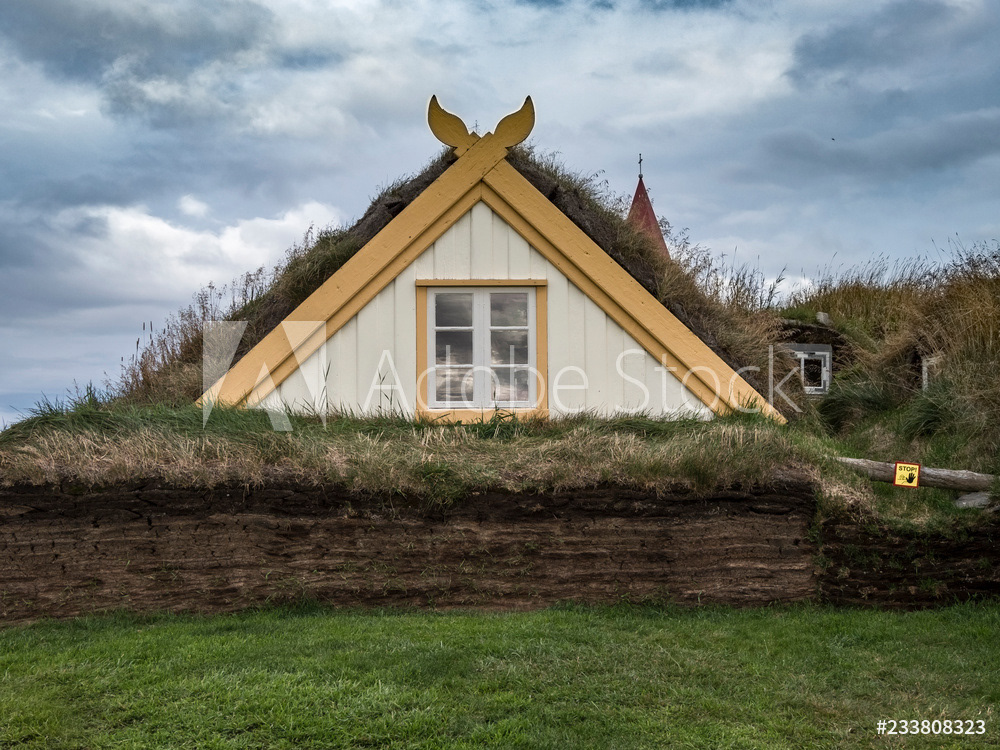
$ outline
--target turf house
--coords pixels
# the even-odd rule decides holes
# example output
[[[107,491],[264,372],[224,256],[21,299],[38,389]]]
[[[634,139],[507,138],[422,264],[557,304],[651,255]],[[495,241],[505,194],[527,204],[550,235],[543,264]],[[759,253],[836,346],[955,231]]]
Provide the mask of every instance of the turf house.
[[[429,129],[452,150],[403,190],[411,194],[374,206],[361,221],[359,248],[297,306],[274,323],[201,397],[201,402],[301,412],[398,413],[412,417],[446,421],[477,419],[499,412],[546,418],[586,412],[609,415],[623,412],[702,418],[750,405],[782,420],[733,362],[709,345],[655,296],[655,274],[638,258],[613,258],[587,230],[586,216],[574,222],[550,197],[527,163],[519,167],[515,148],[530,135],[535,116],[530,96],[520,110],[502,119],[493,132],[480,137],[431,98],[428,114]]]

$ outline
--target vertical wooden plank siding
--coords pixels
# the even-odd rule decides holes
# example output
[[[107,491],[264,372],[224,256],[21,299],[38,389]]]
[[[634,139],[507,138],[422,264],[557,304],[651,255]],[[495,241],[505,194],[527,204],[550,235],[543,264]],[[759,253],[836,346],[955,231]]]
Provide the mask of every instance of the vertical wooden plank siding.
[[[519,234],[514,233],[509,240],[509,246],[514,250],[515,254],[519,252],[519,248],[516,247],[517,241],[529,250],[529,256],[530,272],[529,277],[539,279],[548,278],[548,270],[551,264]]]
[[[609,352],[607,338],[606,313],[588,298],[583,297],[583,315],[582,319],[584,335],[583,343],[584,365],[590,384],[585,393],[586,397],[585,406],[590,409],[599,408],[613,409],[617,404],[609,400],[609,384],[607,375],[610,363],[608,361]]]
[[[392,285],[385,288],[376,297],[358,312],[357,317],[358,333],[355,354],[357,389],[355,397],[356,408],[361,411],[371,388],[372,382],[376,376],[382,346],[393,347],[393,342],[378,341],[379,321],[379,305]]]
[[[566,344],[565,357],[553,371],[556,375],[564,369],[577,368],[587,374],[587,362],[586,357],[587,345],[585,319],[585,304],[587,300],[581,291],[567,280],[554,266],[550,266],[549,278],[557,277],[561,278],[566,289],[565,296],[565,307],[558,321],[554,315],[549,319],[554,330],[557,325],[561,329],[559,334]],[[569,411],[587,408],[587,391],[571,388],[561,391],[560,401]],[[567,372],[562,378],[560,382],[564,384],[576,385],[586,382],[589,388],[591,379],[588,373],[586,377],[578,372]]]
[[[467,253],[469,257],[468,272],[461,274],[465,269],[464,263],[459,272],[454,278],[468,278],[481,279],[494,278],[493,273],[493,251],[494,239],[493,232],[492,211],[484,204],[480,202],[471,209],[471,235]],[[461,255],[464,248],[460,247],[457,255]]]
[[[340,411],[349,411],[359,409],[358,391],[358,378],[356,364],[356,359],[358,332],[358,317],[354,316],[335,336],[342,339],[342,351],[343,355],[339,363],[333,366],[339,368],[341,372],[342,393],[339,404]]]
[[[625,397],[625,382],[618,372],[619,368],[624,366],[624,359],[619,362],[619,358],[627,349],[624,339],[625,331],[605,314],[605,355],[603,359],[606,370],[607,391],[604,396],[603,403],[613,404],[615,409],[622,409],[628,406]]]
[[[629,334],[486,205],[479,203],[445,232],[326,342],[324,351],[330,366],[326,380],[329,409],[361,413],[382,360],[386,385],[391,381],[381,353],[388,350],[403,389],[406,412],[412,415],[420,408],[416,380],[426,366],[426,286],[418,287],[416,282],[429,280],[545,279],[546,285],[536,289],[538,308],[547,312],[536,328],[536,337],[545,350],[538,353],[540,361],[547,354],[546,403],[541,405],[553,416],[569,415],[586,408],[606,415],[637,410],[644,400],[641,386],[625,382],[616,370],[616,361],[623,351],[634,350],[622,362],[622,370],[642,383],[649,395],[645,410],[653,414],[685,410],[685,395],[690,412],[709,417],[711,412],[671,374],[667,379],[667,402],[663,402],[663,375],[659,363]],[[316,402],[306,385],[306,377],[323,378],[319,370],[321,356],[319,350],[308,359],[301,372],[289,377],[277,388],[277,399],[293,408],[325,409],[328,405]],[[583,369],[589,382],[588,390],[563,389],[555,400],[551,390],[560,371],[572,367]],[[566,372],[560,381],[565,385],[579,385],[583,380],[578,372]],[[385,408],[388,400],[376,391],[368,411]],[[403,410],[397,395],[393,407]],[[272,397],[263,403],[277,403]]]
[[[434,261],[435,253],[426,251],[418,256],[411,265],[413,269],[415,278],[435,278],[434,265]]]
[[[405,396],[407,412],[415,408],[417,365],[415,347],[407,347],[404,343],[408,340],[406,330],[413,327],[416,319],[416,299],[413,291],[416,274],[416,264],[412,264],[397,277],[395,284],[394,306],[395,314],[394,326],[395,330],[393,352],[393,358]]]
[[[330,366],[326,382],[329,407],[339,410],[344,399],[344,379],[346,368],[342,365],[345,360],[343,351],[345,338],[342,334],[351,324],[352,320],[334,337],[329,340],[326,345],[328,360]]]
[[[577,395],[571,391],[560,391],[560,400],[553,401],[551,390],[556,380],[558,369],[564,367],[568,360],[571,345],[568,339],[568,328],[566,318],[568,310],[567,295],[567,279],[559,273],[546,274],[547,281],[549,341],[548,351],[550,367],[548,381],[550,413],[562,413],[561,406],[572,403],[575,407],[577,402],[567,398],[565,394]],[[544,271],[548,270],[545,266],[546,261],[538,255],[542,265],[538,266]],[[538,254],[532,251],[529,262]]]
[[[465,215],[456,222],[442,237],[438,238],[423,255],[429,255],[432,263],[433,278],[450,278],[455,266],[453,258],[458,234],[460,230],[469,221],[469,216]]]
[[[633,348],[629,341],[630,337],[623,330],[622,343],[622,351],[620,355],[620,369],[622,373],[623,394],[622,403],[624,409],[631,412],[643,409],[651,409],[652,405],[651,401],[652,395],[647,388],[644,392],[641,387],[634,384],[628,377],[645,384],[645,361],[644,352],[637,347]]]
[[[491,231],[491,262],[488,276],[483,276],[482,278],[500,279],[513,278],[529,278],[526,272],[520,270],[510,270],[516,266],[516,261],[512,256],[509,240],[511,234],[505,222],[490,210],[489,212]]]

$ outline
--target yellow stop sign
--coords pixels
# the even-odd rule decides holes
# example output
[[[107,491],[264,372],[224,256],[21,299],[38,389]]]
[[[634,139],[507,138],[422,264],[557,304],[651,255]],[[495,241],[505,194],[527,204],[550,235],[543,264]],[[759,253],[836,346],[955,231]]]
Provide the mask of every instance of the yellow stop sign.
[[[895,469],[894,486],[907,487],[913,488],[919,487],[920,463],[895,462]]]

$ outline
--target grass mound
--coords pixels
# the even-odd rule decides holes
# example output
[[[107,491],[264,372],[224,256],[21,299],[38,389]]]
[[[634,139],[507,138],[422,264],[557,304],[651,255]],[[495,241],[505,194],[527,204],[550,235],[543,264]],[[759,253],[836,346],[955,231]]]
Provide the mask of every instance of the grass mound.
[[[810,481],[816,486],[821,517],[832,515],[884,522],[905,529],[921,528],[949,532],[985,521],[978,511],[957,509],[945,490],[903,490],[871,483],[830,457],[852,452],[846,439],[828,437],[809,420],[782,426],[755,414],[736,414],[706,422],[627,416],[609,419],[586,415],[551,421],[523,420],[507,416],[455,425],[409,420],[397,415],[308,417],[288,415],[289,431],[278,431],[265,411],[215,407],[206,423],[202,411],[192,405],[140,404],[101,399],[90,390],[67,403],[49,402],[36,406],[33,415],[0,433],[0,486],[68,483],[96,487],[156,480],[182,487],[293,485],[333,485],[375,498],[409,497],[431,506],[447,506],[473,494],[494,491],[521,493],[558,492],[612,485],[659,495],[781,485],[782,481]]]
[[[936,263],[920,259],[891,267],[881,260],[838,276],[828,275],[812,288],[799,293],[789,302],[793,313],[824,311],[831,315],[833,325],[849,339],[856,359],[852,367],[838,374],[828,395],[818,408],[829,429],[849,440],[859,454],[869,458],[920,460],[938,465],[1000,474],[1000,379],[995,375],[1000,358],[1000,242],[964,246],[952,246],[950,256]],[[925,390],[923,378],[926,367],[929,381]]]
[[[277,431],[264,411],[216,408],[206,424],[201,410],[192,406],[143,405],[85,399],[73,405],[50,404],[36,409],[35,415],[0,433],[0,482],[42,484],[69,480],[97,485],[155,477],[183,486],[210,486],[221,483],[258,485],[277,480],[308,484],[335,483],[354,491],[378,496],[409,495],[445,505],[471,493],[487,491],[538,492],[592,487],[607,484],[657,492],[767,483],[783,472],[798,471],[821,460],[819,447],[764,418],[747,415],[705,423],[692,420],[667,421],[635,417],[607,420],[588,416],[545,422],[499,417],[482,422],[453,425],[416,422],[393,416],[360,419],[344,416],[321,419],[291,416],[291,431]]]

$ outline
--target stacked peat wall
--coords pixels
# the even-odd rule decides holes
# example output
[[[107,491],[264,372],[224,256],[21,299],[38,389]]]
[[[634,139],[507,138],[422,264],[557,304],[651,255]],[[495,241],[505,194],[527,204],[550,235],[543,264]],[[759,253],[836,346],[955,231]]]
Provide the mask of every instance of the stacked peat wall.
[[[526,609],[567,601],[603,603],[627,601],[748,606],[814,600],[839,604],[913,607],[1000,596],[1000,518],[982,524],[958,539],[938,534],[907,534],[831,518],[817,525],[814,488],[806,481],[789,481],[753,490],[660,496],[614,487],[548,494],[482,493],[439,508],[404,498],[380,499],[353,495],[338,487],[226,486],[198,489],[173,487],[155,481],[99,488],[70,484],[0,488],[0,625],[111,610],[216,612],[305,598],[341,606],[412,606]]]
[[[662,497],[616,488],[545,494],[484,493],[435,509],[402,498],[372,499],[351,495],[338,488],[246,487],[180,488],[153,483],[125,487],[25,486],[0,489],[0,622],[9,623],[122,608],[137,611],[228,611],[267,602],[306,598],[339,605],[386,605],[523,609],[569,600],[582,602],[659,601],[748,605],[805,600],[815,596],[816,580],[808,531],[815,512],[814,494],[807,482],[751,491]]]

